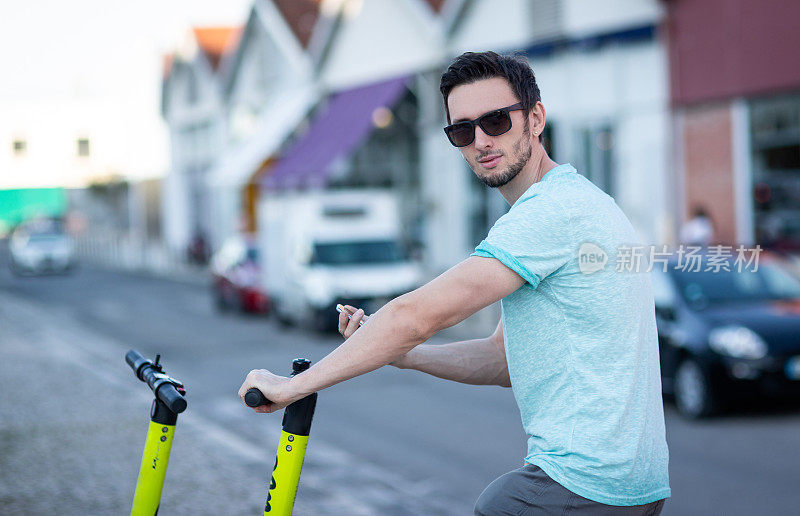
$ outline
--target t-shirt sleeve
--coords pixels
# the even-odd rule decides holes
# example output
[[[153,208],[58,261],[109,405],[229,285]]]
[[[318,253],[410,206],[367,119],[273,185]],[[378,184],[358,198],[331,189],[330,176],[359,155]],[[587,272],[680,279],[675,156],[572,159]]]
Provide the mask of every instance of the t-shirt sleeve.
[[[499,218],[490,230],[486,238],[479,244],[470,256],[494,257],[514,271],[534,288],[545,278],[566,264],[574,253],[570,235],[569,218],[560,203],[545,196],[536,195],[515,206],[507,213]]]

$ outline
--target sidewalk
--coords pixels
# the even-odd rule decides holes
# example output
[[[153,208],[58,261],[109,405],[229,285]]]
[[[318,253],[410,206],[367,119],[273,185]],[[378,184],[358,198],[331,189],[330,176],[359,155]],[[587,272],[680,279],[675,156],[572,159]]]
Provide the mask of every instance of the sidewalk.
[[[186,263],[183,258],[170,253],[163,245],[138,241],[119,237],[120,238],[104,237],[85,237],[76,239],[76,252],[80,262],[101,269],[159,278],[164,278],[191,284],[204,285],[210,283],[210,273],[207,267]]]

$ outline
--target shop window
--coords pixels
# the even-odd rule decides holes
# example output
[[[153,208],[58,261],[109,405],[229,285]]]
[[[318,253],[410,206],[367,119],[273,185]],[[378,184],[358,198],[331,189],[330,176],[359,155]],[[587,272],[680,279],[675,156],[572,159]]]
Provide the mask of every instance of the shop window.
[[[88,138],[78,138],[77,141],[77,155],[80,157],[88,157],[90,154],[90,142]]]
[[[25,155],[27,150],[27,142],[21,139],[17,139],[12,142],[12,150],[14,155],[20,157]]]
[[[187,102],[192,105],[198,102],[199,98],[199,88],[198,79],[194,70],[189,66],[186,70],[186,94]]]
[[[548,120],[545,125],[544,129],[542,133],[542,144],[549,157],[554,161],[559,162],[555,154],[555,151],[553,143],[554,132],[555,128],[554,123]]]
[[[754,100],[750,107],[750,127],[753,177],[752,194],[755,236],[756,242],[766,248],[792,252],[800,251],[800,95]]]
[[[602,124],[598,125],[592,125],[580,128],[576,132],[574,162],[579,173],[583,174],[598,187],[613,197],[615,193],[614,168],[613,154],[615,143],[615,137],[613,129],[610,125]]]

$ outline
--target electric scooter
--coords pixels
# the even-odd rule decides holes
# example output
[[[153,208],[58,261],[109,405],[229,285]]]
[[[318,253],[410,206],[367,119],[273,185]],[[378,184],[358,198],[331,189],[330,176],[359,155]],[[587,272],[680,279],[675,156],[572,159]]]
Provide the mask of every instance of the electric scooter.
[[[292,512],[309,436],[317,399],[317,392],[312,394],[291,404],[286,407],[282,423],[282,429],[264,511],[265,516],[290,516]],[[245,403],[252,408],[271,403],[257,388],[250,388],[245,395]],[[303,357],[293,360],[292,376],[309,369],[311,362]]]
[[[160,362],[160,355],[156,355],[155,362],[146,359],[135,350],[129,350],[125,359],[138,378],[148,384],[155,396],[151,410],[151,422],[149,427],[131,511],[132,516],[152,516],[157,515],[178,414],[186,410],[185,389],[181,381],[166,375]],[[282,424],[282,429],[264,511],[266,516],[291,516],[306,450],[318,393],[314,393],[286,407]],[[248,406],[255,407],[272,403],[255,387],[246,393],[245,401]],[[294,359],[291,377],[310,368],[310,361],[304,358]]]
[[[131,516],[148,516],[157,515],[178,414],[186,409],[185,390],[182,382],[167,375],[160,364],[160,355],[156,355],[155,362],[146,359],[135,350],[130,350],[124,358],[139,380],[147,383],[154,395],[150,414],[151,418],[141,463],[131,511]]]

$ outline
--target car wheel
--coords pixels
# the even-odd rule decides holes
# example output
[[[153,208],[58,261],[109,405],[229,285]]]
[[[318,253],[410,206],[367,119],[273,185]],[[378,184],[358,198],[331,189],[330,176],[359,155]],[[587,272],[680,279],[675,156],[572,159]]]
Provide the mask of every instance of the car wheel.
[[[278,324],[282,327],[287,328],[292,326],[293,322],[288,316],[283,313],[282,307],[277,301],[273,301],[272,310],[277,320]]]
[[[246,298],[242,293],[236,297],[238,297],[237,308],[240,313],[247,314],[251,313],[251,309],[247,302]]]
[[[691,419],[698,419],[706,417],[714,413],[717,407],[717,402],[711,382],[708,374],[696,360],[688,358],[680,363],[675,374],[674,391],[676,406],[681,414]]]
[[[16,263],[12,258],[9,262],[9,268],[13,275],[17,276],[21,276],[21,273],[19,268]]]
[[[226,299],[224,293],[221,289],[214,288],[214,298],[216,309],[220,312],[228,312],[230,308]]]

